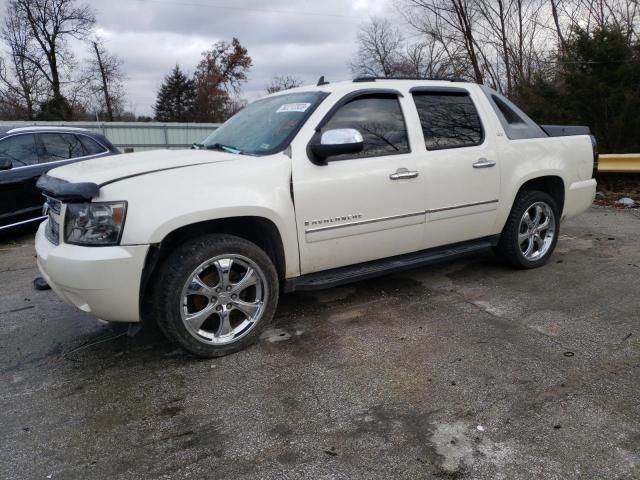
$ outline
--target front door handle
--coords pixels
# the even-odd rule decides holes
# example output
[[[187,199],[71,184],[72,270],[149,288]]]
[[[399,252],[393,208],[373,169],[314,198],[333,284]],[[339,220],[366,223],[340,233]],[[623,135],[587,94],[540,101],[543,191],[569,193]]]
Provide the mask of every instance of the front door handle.
[[[474,163],[473,164],[473,168],[488,168],[492,167],[496,165],[496,162],[492,160],[489,160],[485,158],[480,158]]]
[[[408,169],[404,168],[399,168],[395,173],[391,174],[390,174],[389,178],[392,180],[396,180],[409,179],[418,177],[419,173],[416,171],[409,171]]]

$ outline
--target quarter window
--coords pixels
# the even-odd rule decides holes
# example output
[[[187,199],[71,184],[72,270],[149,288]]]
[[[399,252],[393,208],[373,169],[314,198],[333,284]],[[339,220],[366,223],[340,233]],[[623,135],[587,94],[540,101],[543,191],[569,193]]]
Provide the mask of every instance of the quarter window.
[[[503,101],[498,97],[496,95],[492,95],[492,99],[498,108],[505,118],[508,124],[512,125],[517,124],[525,124],[525,122],[520,118],[516,112],[512,109]]]
[[[34,136],[32,135],[27,134],[12,136],[0,141],[0,155],[6,156],[12,160],[13,168],[17,167],[31,165],[37,163],[38,155]]]
[[[72,134],[60,133],[40,133],[40,137],[43,147],[42,155],[39,163],[43,163],[80,157],[86,155],[84,148],[76,136]]]
[[[455,94],[429,93],[414,93],[414,101],[418,111],[427,150],[433,150],[481,145],[483,138],[483,131],[481,121],[474,105],[468,94]]]
[[[354,99],[342,106],[322,129],[323,132],[328,130],[348,128],[356,129],[362,134],[364,141],[364,149],[360,152],[355,154],[339,155],[330,158],[336,160],[351,158],[367,157],[406,153],[410,152],[407,133],[404,119],[398,99],[394,96],[369,95]]]
[[[105,148],[100,145],[92,139],[86,136],[82,135],[78,135],[77,139],[78,138],[84,147],[88,155],[94,155],[105,152]]]

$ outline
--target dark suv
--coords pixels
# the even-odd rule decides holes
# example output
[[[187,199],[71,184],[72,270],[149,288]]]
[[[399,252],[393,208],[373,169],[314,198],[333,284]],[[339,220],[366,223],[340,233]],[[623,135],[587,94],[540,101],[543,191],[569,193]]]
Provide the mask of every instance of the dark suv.
[[[121,153],[103,135],[85,129],[64,127],[44,127],[36,126],[16,128],[0,126],[0,232],[17,226],[39,221],[45,218],[42,214],[44,199],[34,185],[41,174],[53,168],[66,164]]]

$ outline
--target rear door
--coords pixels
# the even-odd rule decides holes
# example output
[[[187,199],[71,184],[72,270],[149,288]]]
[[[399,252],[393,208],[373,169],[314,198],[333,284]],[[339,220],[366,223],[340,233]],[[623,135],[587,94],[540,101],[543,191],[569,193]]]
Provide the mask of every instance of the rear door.
[[[87,156],[87,151],[76,135],[68,133],[47,132],[49,133],[39,133],[38,138],[41,144],[41,153],[39,159],[39,163],[45,163],[60,162],[60,164],[66,164],[65,160],[79,159],[81,157]],[[50,164],[49,169],[55,166]]]
[[[470,92],[463,88],[434,87],[412,89],[413,101],[417,111],[423,135],[423,141],[421,157],[424,162],[426,211],[427,210],[426,247],[434,247],[483,237],[493,234],[498,204],[500,180],[500,167],[497,160],[496,140],[483,120],[487,118],[486,113],[479,109]]]
[[[307,158],[296,159],[293,166],[293,183],[300,251],[301,270],[303,274],[362,262],[419,250],[424,240],[424,180],[415,156],[411,154],[410,140],[403,111],[411,105],[399,93],[377,92],[373,89],[363,93],[350,94],[337,103],[322,121],[315,135],[320,135],[328,130],[350,128],[358,130],[362,134],[365,144],[361,153],[329,157],[327,165],[316,165]]]

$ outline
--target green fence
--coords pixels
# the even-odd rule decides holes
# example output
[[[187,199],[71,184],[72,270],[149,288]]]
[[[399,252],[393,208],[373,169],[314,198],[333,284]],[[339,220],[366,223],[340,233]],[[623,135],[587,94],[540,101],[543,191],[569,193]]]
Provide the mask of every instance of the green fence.
[[[18,122],[0,121],[0,125],[5,126],[25,127],[34,125],[43,126],[63,126],[88,129],[102,133],[117,147],[123,151],[141,151],[159,149],[180,149],[189,148],[193,143],[200,142],[220,125],[216,123],[183,123],[133,122],[64,122],[24,121]]]

